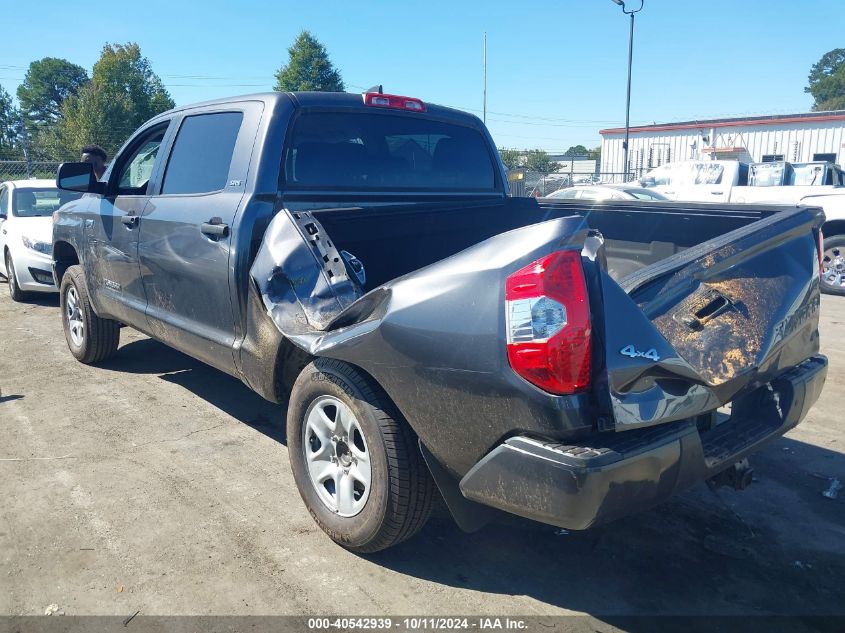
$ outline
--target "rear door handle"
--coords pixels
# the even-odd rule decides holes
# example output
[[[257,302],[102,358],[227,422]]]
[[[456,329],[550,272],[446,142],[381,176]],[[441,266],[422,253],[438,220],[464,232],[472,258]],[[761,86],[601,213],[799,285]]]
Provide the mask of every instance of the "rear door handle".
[[[721,191],[711,191],[711,195],[721,195],[725,192]]]
[[[227,237],[229,233],[229,226],[223,223],[221,217],[213,217],[207,222],[201,224],[201,232],[206,235],[213,237]]]
[[[130,228],[135,228],[138,224],[139,216],[130,214],[131,215],[125,215],[121,217],[121,222],[125,225]]]

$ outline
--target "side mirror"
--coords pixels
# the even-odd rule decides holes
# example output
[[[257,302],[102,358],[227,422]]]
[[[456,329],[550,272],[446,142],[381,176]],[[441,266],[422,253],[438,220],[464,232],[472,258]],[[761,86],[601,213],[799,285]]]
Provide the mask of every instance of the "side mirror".
[[[82,162],[72,162],[70,163],[62,163],[58,168],[56,180],[56,186],[60,189],[77,192],[101,194],[105,192],[105,183],[98,182],[94,174],[93,167],[90,163]]]
[[[643,177],[645,178],[641,178],[639,182],[642,187],[651,187],[655,186],[655,179],[652,177]]]

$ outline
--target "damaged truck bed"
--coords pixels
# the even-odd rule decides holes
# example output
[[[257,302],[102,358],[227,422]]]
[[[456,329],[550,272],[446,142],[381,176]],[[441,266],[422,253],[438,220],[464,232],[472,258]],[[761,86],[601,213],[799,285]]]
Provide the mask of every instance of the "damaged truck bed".
[[[824,216],[819,209],[638,202],[584,203],[510,198],[493,142],[477,118],[405,97],[366,95],[276,94],[205,104],[159,116],[141,130],[167,127],[157,160],[164,161],[183,119],[260,107],[260,116],[245,116],[238,132],[256,143],[235,142],[227,179],[244,189],[214,220],[226,231],[173,234],[161,243],[145,244],[145,221],[167,211],[166,170],[154,167],[137,225],[137,278],[128,280],[146,289],[141,308],[86,261],[86,218],[94,231],[105,222],[100,199],[120,199],[109,174],[104,190],[89,184],[91,195],[63,209],[55,226],[55,268],[65,306],[68,288],[89,295],[94,319],[128,324],[240,378],[267,399],[288,402],[288,449],[297,485],[316,522],[337,542],[358,552],[381,550],[416,533],[428,517],[435,483],[459,525],[469,530],[482,526],[496,509],[575,530],[650,507],[695,482],[712,478],[741,487],[750,480],[746,456],[799,423],[821,393],[828,361],[818,353],[819,231]],[[168,289],[157,277],[208,243],[223,260],[216,275],[206,271],[190,298],[166,296],[169,314],[149,304]],[[207,325],[202,293],[226,286],[228,322]],[[79,353],[64,309],[70,350],[85,363],[101,360]]]

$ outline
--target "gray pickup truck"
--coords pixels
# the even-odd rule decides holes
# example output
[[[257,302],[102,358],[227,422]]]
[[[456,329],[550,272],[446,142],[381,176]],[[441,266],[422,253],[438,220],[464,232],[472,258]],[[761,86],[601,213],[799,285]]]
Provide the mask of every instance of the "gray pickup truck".
[[[714,478],[742,489],[751,479],[745,456],[797,424],[820,395],[828,363],[819,353],[819,229],[824,215],[817,209],[668,203],[545,201],[511,198],[494,143],[477,117],[410,98],[373,92],[364,94],[274,93],[215,101],[171,110],[145,123],[119,151],[101,183],[85,163],[66,163],[59,168],[58,187],[88,194],[55,213],[53,263],[67,344],[78,361],[95,364],[116,353],[121,326],[129,326],[238,378],[266,399],[287,403],[287,448],[298,489],[316,522],[335,541],[356,552],[378,551],[410,537],[424,525],[438,490],[461,528],[475,530],[501,510],[569,529],[580,529],[652,506],[697,481]]]

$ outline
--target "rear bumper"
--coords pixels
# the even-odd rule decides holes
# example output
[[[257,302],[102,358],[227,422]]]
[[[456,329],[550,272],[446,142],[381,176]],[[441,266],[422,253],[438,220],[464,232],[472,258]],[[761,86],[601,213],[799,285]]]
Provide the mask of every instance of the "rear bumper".
[[[712,477],[757,449],[766,442],[782,435],[801,421],[820,395],[827,373],[827,358],[819,354],[775,379],[770,385],[734,403],[731,419],[701,434],[695,421],[686,420],[644,429],[624,431],[596,437],[601,448],[564,445],[515,436],[497,447],[473,467],[460,482],[461,493],[468,499],[538,521],[570,529],[582,529],[648,508],[696,482]]]

